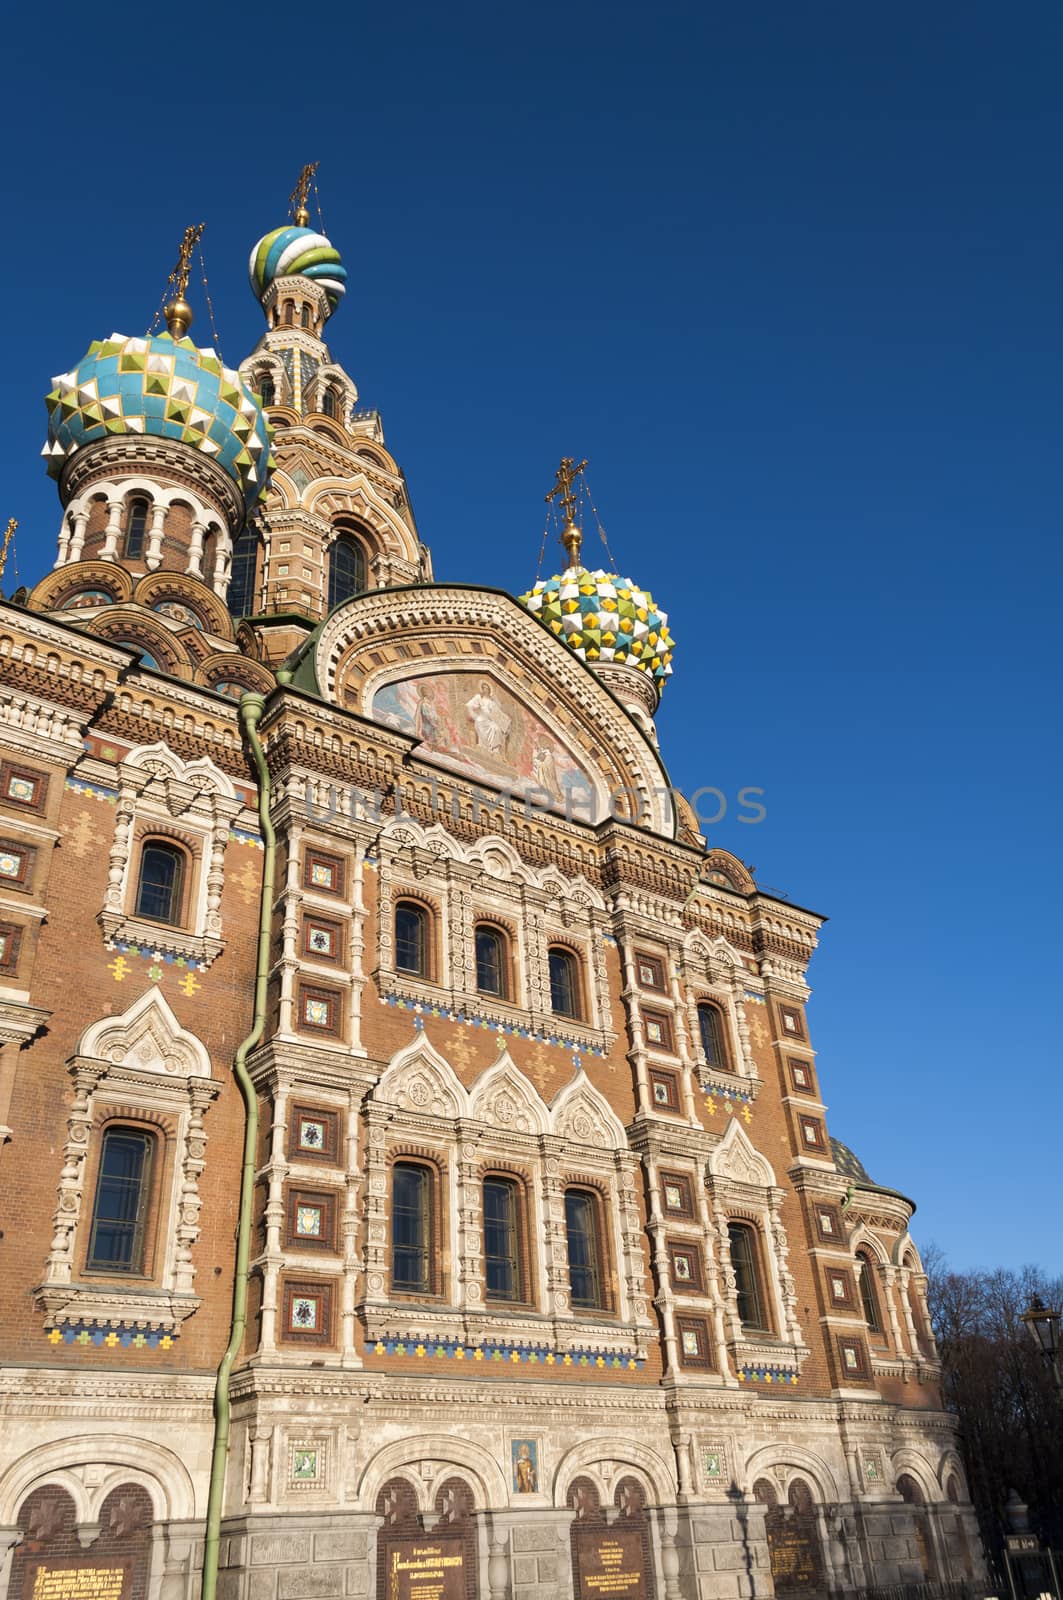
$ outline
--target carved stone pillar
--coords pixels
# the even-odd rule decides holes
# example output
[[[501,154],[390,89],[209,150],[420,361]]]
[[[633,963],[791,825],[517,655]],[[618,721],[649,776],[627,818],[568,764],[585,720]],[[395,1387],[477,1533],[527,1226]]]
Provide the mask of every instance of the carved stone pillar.
[[[189,575],[202,578],[202,563],[206,526],[201,520],[197,519],[191,522],[191,537],[188,560],[185,571]]]
[[[341,1230],[341,1244],[344,1260],[341,1290],[341,1362],[346,1367],[362,1367],[362,1362],[355,1347],[357,1326],[355,1312],[358,1265],[357,1248],[361,1178],[359,1163],[359,1116],[363,1090],[353,1085],[349,1091],[346,1136],[346,1183]]]
[[[104,1062],[84,1062],[76,1064],[73,1070],[75,1094],[68,1116],[68,1136],[59,1181],[58,1200],[46,1277],[49,1283],[66,1284],[72,1281],[73,1244],[83,1195],[84,1167],[93,1117],[92,1098],[97,1082],[106,1069]]]
[[[106,560],[112,560],[116,557],[119,538],[121,534],[121,516],[123,508],[123,502],[118,500],[107,502],[108,519],[104,532],[104,542],[100,552],[100,558]]]
[[[164,529],[168,508],[165,504],[155,503],[151,511],[151,522],[148,534],[146,557],[146,565],[149,571],[156,570],[161,564]]]

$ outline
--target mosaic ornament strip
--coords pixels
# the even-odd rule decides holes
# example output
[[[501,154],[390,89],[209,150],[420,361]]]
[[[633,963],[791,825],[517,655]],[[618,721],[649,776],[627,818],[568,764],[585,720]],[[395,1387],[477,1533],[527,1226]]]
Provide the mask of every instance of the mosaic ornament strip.
[[[639,588],[630,580],[602,570],[592,571],[579,567],[540,581],[518,599],[584,661],[616,662],[639,667],[661,687],[672,672],[671,662],[674,643],[667,624],[667,613],[658,609],[649,592]]]
[[[177,1340],[178,1335],[158,1330],[146,1330],[130,1325],[102,1328],[92,1324],[74,1322],[51,1326],[46,1329],[47,1341],[54,1346],[62,1343],[68,1345],[91,1346],[107,1349],[128,1348],[171,1349]]]
[[[406,1340],[388,1338],[373,1345],[373,1353],[379,1356],[403,1356],[421,1359],[448,1359],[478,1363],[488,1362],[513,1365],[540,1365],[551,1368],[609,1371],[619,1370],[632,1371],[641,1370],[645,1363],[642,1358],[593,1349],[582,1349],[562,1352],[553,1350],[548,1346],[499,1344],[471,1345],[456,1341],[422,1341],[412,1337]]]
[[[752,1121],[752,1096],[741,1090],[715,1086],[705,1091],[705,1110],[710,1117],[716,1117],[718,1105],[723,1107],[729,1115],[740,1116],[748,1127]]]
[[[799,1380],[798,1374],[790,1369],[775,1367],[745,1366],[738,1370],[737,1376],[740,1382],[788,1386],[797,1385]]]
[[[347,272],[339,253],[326,236],[305,226],[287,224],[268,233],[253,248],[249,262],[249,275],[252,289],[260,300],[275,279],[281,277],[304,276],[325,288],[330,308],[333,312],[346,291]]]
[[[264,496],[273,461],[269,425],[258,402],[236,372],[224,366],[212,350],[197,348],[189,338],[175,339],[168,333],[132,338],[114,332],[108,340],[94,341],[78,365],[55,378],[46,400],[49,436],[43,450],[50,476],[59,477],[66,459],[84,445],[115,435],[134,433],[170,439],[188,445],[213,459],[238,484],[249,506]]]
[[[423,1031],[425,1018],[433,1018],[495,1033],[500,1049],[506,1037],[515,1037],[570,1051],[575,1056],[589,1055],[599,1057],[605,1053],[601,1046],[589,1045],[540,1029],[529,1028],[459,1009],[424,1004],[392,993],[380,995],[380,1003],[413,1014],[415,1028]]]

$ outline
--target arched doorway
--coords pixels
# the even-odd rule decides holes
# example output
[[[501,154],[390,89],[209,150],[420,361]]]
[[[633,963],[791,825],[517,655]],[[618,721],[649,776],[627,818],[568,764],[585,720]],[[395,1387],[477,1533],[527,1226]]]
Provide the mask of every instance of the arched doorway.
[[[929,1581],[934,1579],[936,1574],[925,1495],[917,1481],[910,1474],[901,1474],[897,1480],[897,1489],[905,1503],[913,1507],[913,1527],[918,1556],[924,1578]]]
[[[76,1507],[68,1491],[57,1485],[45,1485],[29,1495],[18,1510],[17,1523],[21,1537],[14,1550],[7,1600],[31,1600],[36,1595],[57,1594],[64,1583],[87,1600],[146,1600],[149,1584],[153,1511],[150,1497],[141,1485],[126,1482],[110,1492],[99,1509],[96,1534],[83,1544],[86,1528],[78,1525]]]
[[[377,1539],[377,1571],[376,1600],[413,1600],[430,1592],[435,1600],[476,1600],[478,1589],[477,1547],[473,1497],[468,1485],[459,1478],[448,1478],[436,1493],[434,1527],[424,1530],[412,1486],[400,1476],[387,1482],[377,1498],[376,1511],[382,1520]]]
[[[805,1594],[823,1588],[823,1569],[814,1498],[808,1484],[795,1478],[789,1488],[786,1506],[780,1505],[777,1490],[767,1479],[760,1479],[754,1486],[754,1499],[767,1507],[765,1523],[773,1583],[777,1595]]]

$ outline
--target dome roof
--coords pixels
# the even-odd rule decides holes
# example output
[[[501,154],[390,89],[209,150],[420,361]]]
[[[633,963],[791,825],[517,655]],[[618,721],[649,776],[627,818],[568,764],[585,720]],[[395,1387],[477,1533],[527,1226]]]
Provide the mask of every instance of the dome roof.
[[[580,566],[536,583],[532,590],[519,597],[521,603],[557,635],[582,659],[590,663],[609,662],[633,666],[648,674],[660,688],[671,673],[673,641],[667,625],[667,614],[657,608],[651,595],[629,580],[603,570],[590,571]]]
[[[251,286],[260,300],[276,278],[287,276],[304,276],[326,289],[330,311],[334,310],[345,293],[347,274],[339,253],[325,236],[305,226],[287,224],[270,232],[258,241],[251,253],[249,267]]]
[[[268,423],[256,399],[234,370],[226,368],[212,350],[198,349],[188,337],[176,340],[168,333],[130,338],[116,333],[106,340],[93,342],[83,359],[70,371],[55,378],[46,402],[49,417],[48,440],[43,450],[51,477],[59,477],[66,459],[82,446],[110,436],[132,433],[167,438],[188,445],[213,459],[238,485],[249,507],[264,495],[272,461]]]

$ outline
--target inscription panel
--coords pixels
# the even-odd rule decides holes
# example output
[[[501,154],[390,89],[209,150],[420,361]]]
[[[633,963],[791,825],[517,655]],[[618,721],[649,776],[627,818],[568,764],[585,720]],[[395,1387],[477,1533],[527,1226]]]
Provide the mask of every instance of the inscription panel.
[[[37,1561],[27,1564],[23,1590],[24,1600],[128,1600],[131,1590],[132,1562],[95,1563],[77,1560],[64,1562]]]
[[[421,1534],[386,1539],[384,1548],[386,1600],[465,1600],[466,1592],[464,1541],[460,1534],[438,1537]]]
[[[575,1578],[576,1600],[649,1600],[642,1533],[636,1528],[607,1528],[600,1527],[574,1528]]]

